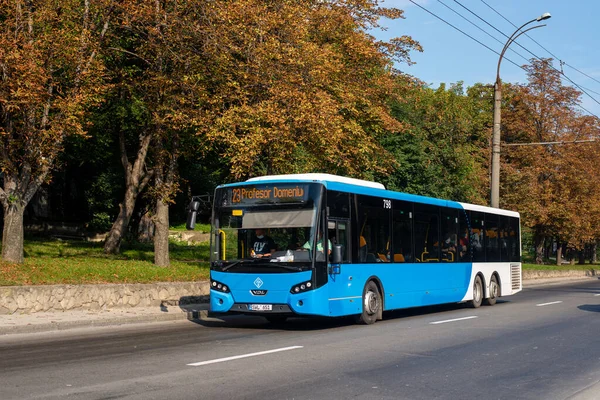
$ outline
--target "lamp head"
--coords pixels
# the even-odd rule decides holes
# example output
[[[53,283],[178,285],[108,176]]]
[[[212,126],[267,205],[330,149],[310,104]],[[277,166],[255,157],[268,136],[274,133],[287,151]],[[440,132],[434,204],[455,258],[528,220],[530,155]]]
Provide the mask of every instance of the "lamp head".
[[[547,20],[547,19],[551,18],[551,14],[547,12],[536,18],[536,22],[537,20],[538,22],[543,20]]]

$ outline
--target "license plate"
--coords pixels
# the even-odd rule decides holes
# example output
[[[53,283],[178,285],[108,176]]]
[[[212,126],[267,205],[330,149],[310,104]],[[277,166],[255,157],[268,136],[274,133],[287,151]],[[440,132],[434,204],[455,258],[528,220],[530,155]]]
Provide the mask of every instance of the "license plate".
[[[272,311],[272,305],[270,304],[249,304],[247,308],[251,311]]]

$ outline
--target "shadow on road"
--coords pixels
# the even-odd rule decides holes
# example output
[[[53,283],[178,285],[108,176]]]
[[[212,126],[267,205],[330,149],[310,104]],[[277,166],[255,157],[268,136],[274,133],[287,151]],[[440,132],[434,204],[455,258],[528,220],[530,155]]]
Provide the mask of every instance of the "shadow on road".
[[[206,327],[214,328],[257,329],[287,331],[314,331],[330,329],[356,325],[355,318],[352,316],[332,318],[320,317],[309,317],[303,318],[295,317],[291,317],[286,321],[282,323],[273,323],[260,316],[246,315],[208,316],[210,318],[191,320],[197,324]],[[469,305],[465,303],[453,303],[449,304],[404,309],[384,312],[384,319],[378,323],[387,321],[421,316],[429,314],[441,314],[448,312],[464,309],[470,309]],[[500,305],[511,302],[507,300],[498,300],[496,305]]]
[[[600,312],[600,304],[587,304],[579,306],[577,308],[583,311],[594,312]]]
[[[268,330],[291,331],[316,331],[347,326],[355,324],[351,318],[346,317],[342,318],[334,318],[314,317],[302,318],[292,317],[282,323],[271,323],[264,318],[259,316],[245,315],[227,315],[229,316],[210,317],[206,319],[198,319],[191,321],[197,324],[205,327],[231,329],[231,328],[240,329],[257,329]]]

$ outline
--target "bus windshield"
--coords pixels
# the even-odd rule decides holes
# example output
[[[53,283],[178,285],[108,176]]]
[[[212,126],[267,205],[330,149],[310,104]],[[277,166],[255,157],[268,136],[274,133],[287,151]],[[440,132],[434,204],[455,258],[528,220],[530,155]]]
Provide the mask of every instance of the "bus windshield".
[[[279,269],[302,270],[311,266],[313,244],[318,236],[317,228],[317,200],[319,191],[310,184],[296,185],[292,187],[273,187],[263,184],[249,187],[222,188],[217,190],[212,230],[213,234],[211,242],[211,260],[215,266],[225,270],[235,267],[279,267]],[[277,193],[279,197],[268,197],[270,193]],[[286,198],[281,196],[290,195]]]

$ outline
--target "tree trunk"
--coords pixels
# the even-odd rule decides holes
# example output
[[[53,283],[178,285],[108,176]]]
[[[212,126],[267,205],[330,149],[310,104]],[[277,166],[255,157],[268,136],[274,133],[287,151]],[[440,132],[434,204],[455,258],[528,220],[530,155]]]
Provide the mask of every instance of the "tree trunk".
[[[153,174],[153,171],[145,171],[145,162],[149,146],[152,139],[152,134],[148,133],[140,136],[140,143],[135,162],[133,165],[128,160],[125,143],[125,138],[123,132],[119,132],[119,137],[121,161],[125,171],[126,189],[124,201],[120,205],[120,212],[107,237],[104,246],[104,252],[108,254],[115,254],[119,253],[121,241],[128,227],[134,209],[138,194],[144,189]]]
[[[175,194],[173,191],[177,170],[177,162],[179,147],[179,142],[177,136],[175,136],[172,145],[172,153],[167,155],[163,154],[156,168],[155,179],[156,188],[160,188],[156,201],[155,232],[154,243],[155,265],[167,268],[170,264],[169,255],[169,201]]]
[[[4,207],[4,223],[2,243],[2,260],[13,263],[24,263],[24,247],[23,242],[24,238],[23,217],[25,206],[19,205],[19,201],[16,201],[11,204]]]
[[[563,248],[561,244],[559,243],[557,243],[557,247],[556,264],[558,266],[562,265],[563,258],[562,256],[563,252]]]
[[[154,219],[151,215],[151,211],[147,211],[149,212],[144,213],[140,221],[138,229],[138,240],[141,242],[148,243],[153,242],[154,238],[155,226]]]
[[[543,264],[543,260],[544,242],[545,242],[544,237],[536,234],[534,238],[535,252],[535,263],[539,265]]]
[[[160,197],[156,202],[155,230],[154,241],[154,247],[155,265],[163,267],[167,267],[170,265],[169,256],[169,206]]]
[[[4,212],[4,222],[2,242],[2,259],[7,262],[18,263],[24,263],[24,247],[23,243],[24,237],[23,217],[27,205],[39,188],[47,175],[49,170],[49,166],[44,168],[33,177],[31,165],[28,161],[23,161],[21,165],[21,169],[17,175],[12,175],[8,172],[3,173],[3,188],[0,189],[0,200],[3,206]]]
[[[597,261],[597,242],[593,242],[591,246],[591,256],[590,263],[595,264]]]
[[[158,144],[161,148],[156,150],[158,160],[155,169],[155,186],[158,191],[156,199],[155,233],[154,242],[155,265],[167,268],[170,264],[169,255],[169,203],[176,193],[176,187],[175,183],[178,165],[177,161],[179,154],[179,138],[177,134],[173,134],[170,141],[163,142],[162,146]]]
[[[584,249],[580,249],[579,251],[578,249],[578,263],[581,265],[585,264],[585,251]]]
[[[120,211],[118,216],[106,238],[104,248],[105,253],[110,254],[119,254],[121,241],[126,232],[135,207],[137,196],[133,188],[127,187],[124,200],[120,205]]]

